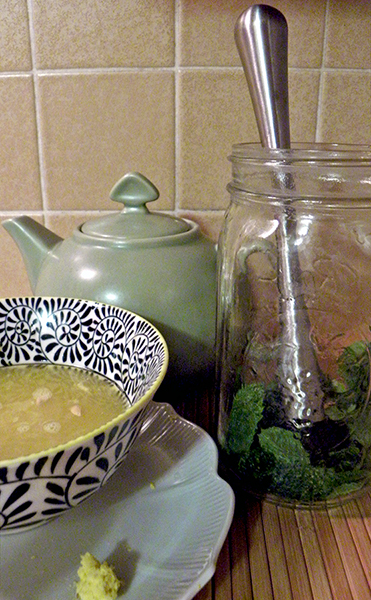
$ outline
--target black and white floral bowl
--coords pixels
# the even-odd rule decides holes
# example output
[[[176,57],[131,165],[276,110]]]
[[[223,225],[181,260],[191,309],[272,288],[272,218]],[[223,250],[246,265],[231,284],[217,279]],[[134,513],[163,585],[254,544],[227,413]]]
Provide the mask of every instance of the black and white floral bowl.
[[[116,384],[125,395],[130,406],[119,416],[89,434],[51,449],[13,460],[0,460],[0,534],[18,532],[42,524],[79,504],[104,485],[125,458],[141,429],[147,406],[165,375],[168,363],[168,351],[164,339],[151,323],[135,314],[118,307],[92,301],[66,298],[22,297],[0,299],[0,367],[30,363],[50,363],[67,365],[91,370],[104,376]]]

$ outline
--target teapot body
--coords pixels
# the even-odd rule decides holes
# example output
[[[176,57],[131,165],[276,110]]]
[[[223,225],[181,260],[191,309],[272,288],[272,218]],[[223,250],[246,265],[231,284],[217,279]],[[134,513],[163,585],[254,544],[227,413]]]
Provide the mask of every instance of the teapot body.
[[[34,291],[37,295],[51,295],[91,299],[120,306],[139,314],[155,324],[164,336],[169,347],[170,359],[169,373],[191,375],[211,369],[214,359],[216,284],[216,252],[214,244],[199,232],[198,225],[189,221],[191,230],[168,237],[165,244],[163,238],[130,241],[116,241],[100,239],[85,234],[77,228],[71,237],[58,243],[46,255],[41,267]]]

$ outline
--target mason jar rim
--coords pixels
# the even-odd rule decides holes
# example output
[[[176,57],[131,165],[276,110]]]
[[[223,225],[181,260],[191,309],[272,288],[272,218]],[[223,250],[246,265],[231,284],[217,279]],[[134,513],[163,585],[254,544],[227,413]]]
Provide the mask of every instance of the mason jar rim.
[[[360,163],[364,166],[367,163],[371,163],[371,145],[363,144],[331,143],[313,142],[302,142],[292,143],[291,148],[287,149],[273,149],[262,147],[260,143],[256,142],[247,142],[243,143],[232,144],[232,154],[227,158],[232,162],[241,161],[266,162],[275,161],[284,162],[325,163],[329,164]]]

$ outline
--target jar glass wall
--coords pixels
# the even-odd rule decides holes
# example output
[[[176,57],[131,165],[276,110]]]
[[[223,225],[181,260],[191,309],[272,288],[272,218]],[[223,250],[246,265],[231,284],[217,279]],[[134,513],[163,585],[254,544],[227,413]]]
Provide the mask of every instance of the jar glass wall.
[[[279,502],[309,505],[342,501],[362,492],[370,485],[371,465],[371,390],[370,376],[371,342],[371,147],[323,145],[300,145],[288,150],[268,150],[254,144],[242,144],[232,147],[232,180],[229,186],[231,201],[219,242],[218,261],[217,356],[218,440],[223,460],[246,489]]]

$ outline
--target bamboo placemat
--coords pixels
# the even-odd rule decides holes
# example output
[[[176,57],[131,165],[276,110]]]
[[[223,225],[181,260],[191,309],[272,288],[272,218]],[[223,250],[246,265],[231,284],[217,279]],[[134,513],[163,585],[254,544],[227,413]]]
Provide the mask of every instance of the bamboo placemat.
[[[294,510],[263,502],[247,502],[237,498],[236,513],[227,539],[220,554],[215,575],[211,581],[196,595],[195,600],[371,600],[371,497],[367,494],[343,506],[325,511]]]

